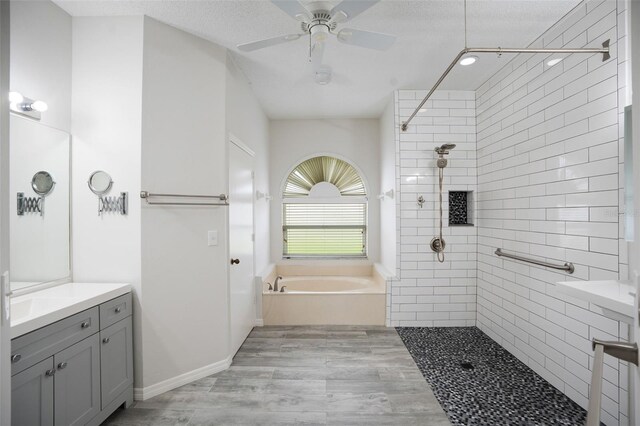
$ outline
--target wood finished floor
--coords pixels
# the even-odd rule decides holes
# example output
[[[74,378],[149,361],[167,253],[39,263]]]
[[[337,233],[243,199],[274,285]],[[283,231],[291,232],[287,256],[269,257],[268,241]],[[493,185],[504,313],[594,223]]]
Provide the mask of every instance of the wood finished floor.
[[[104,424],[112,426],[223,425],[415,425],[442,426],[451,424],[394,328],[355,326],[280,327],[255,327],[236,355],[229,369],[145,401],[136,402],[129,410],[117,410]]]

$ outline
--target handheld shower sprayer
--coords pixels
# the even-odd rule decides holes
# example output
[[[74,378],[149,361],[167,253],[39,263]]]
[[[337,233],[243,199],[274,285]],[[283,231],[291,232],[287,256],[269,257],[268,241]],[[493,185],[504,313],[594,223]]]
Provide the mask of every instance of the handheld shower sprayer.
[[[439,157],[437,160],[436,164],[439,170],[439,236],[434,237],[431,241],[430,246],[432,251],[436,252],[437,256],[439,262],[444,262],[444,254],[445,242],[442,235],[443,221],[442,195],[443,189],[444,168],[448,165],[448,160],[444,156],[448,154],[450,150],[454,149],[457,146],[454,144],[444,144],[434,149]]]

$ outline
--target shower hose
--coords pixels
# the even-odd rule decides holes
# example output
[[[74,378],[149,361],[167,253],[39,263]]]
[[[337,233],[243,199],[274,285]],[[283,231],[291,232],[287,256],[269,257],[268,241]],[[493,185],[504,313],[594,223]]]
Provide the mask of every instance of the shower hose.
[[[437,253],[437,258],[440,263],[444,263],[444,253],[442,229],[443,225],[443,219],[442,198],[443,186],[444,168],[439,166],[439,243]]]

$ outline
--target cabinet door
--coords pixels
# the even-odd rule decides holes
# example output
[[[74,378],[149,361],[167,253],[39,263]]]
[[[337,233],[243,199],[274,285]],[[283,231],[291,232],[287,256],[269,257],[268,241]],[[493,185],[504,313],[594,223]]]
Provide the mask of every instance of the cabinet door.
[[[100,412],[100,373],[99,334],[98,333],[54,355],[54,362],[56,370],[55,379],[55,426],[84,425]]]
[[[12,393],[11,424],[14,426],[53,426],[54,422],[54,378],[53,357],[51,357],[11,377],[12,385]]]
[[[103,409],[125,390],[133,384],[133,362],[132,339],[132,319],[129,317],[114,324],[100,332],[101,342],[101,373],[102,407]]]

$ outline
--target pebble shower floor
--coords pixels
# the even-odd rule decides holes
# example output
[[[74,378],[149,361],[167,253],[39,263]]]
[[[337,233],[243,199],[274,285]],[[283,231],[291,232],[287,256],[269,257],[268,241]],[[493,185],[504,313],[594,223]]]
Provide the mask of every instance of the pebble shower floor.
[[[408,328],[398,327],[396,329],[453,425],[585,425],[586,411],[475,327],[419,328]]]

